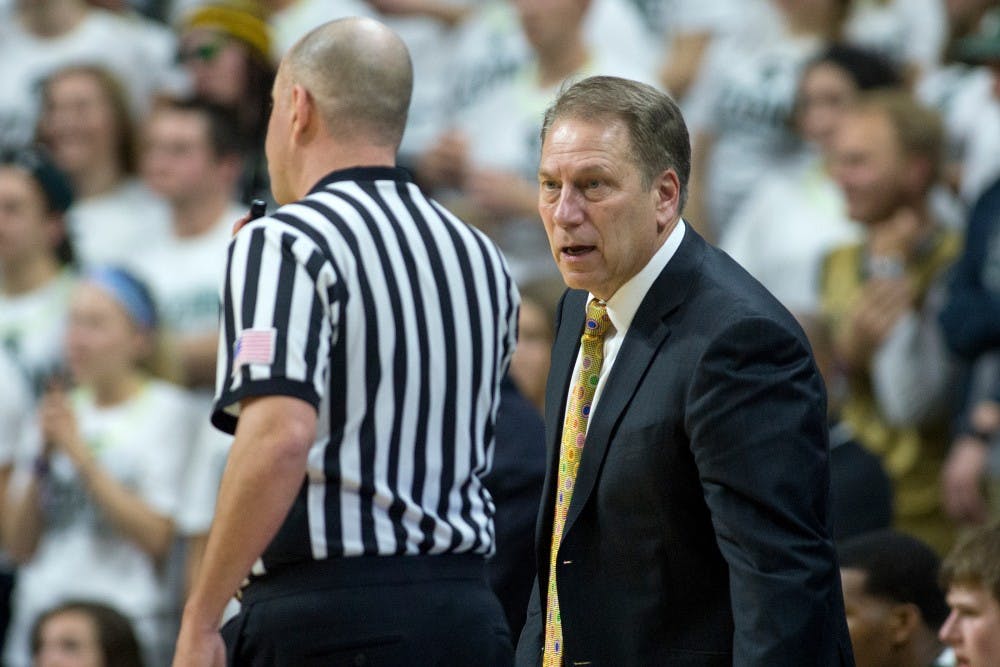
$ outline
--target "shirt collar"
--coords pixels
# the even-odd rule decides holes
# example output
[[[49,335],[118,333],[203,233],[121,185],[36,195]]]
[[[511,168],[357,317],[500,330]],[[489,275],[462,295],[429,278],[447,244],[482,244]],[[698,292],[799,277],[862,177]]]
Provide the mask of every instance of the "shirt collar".
[[[612,324],[617,332],[627,332],[642,301],[657,278],[677,251],[685,233],[685,224],[683,220],[679,220],[676,226],[661,246],[642,269],[619,288],[607,302],[607,312]],[[591,293],[587,301],[595,297]]]
[[[342,181],[369,181],[388,180],[406,182],[411,182],[412,178],[408,171],[400,167],[378,166],[357,166],[331,172],[321,179],[309,192],[310,194],[320,191],[332,183]]]

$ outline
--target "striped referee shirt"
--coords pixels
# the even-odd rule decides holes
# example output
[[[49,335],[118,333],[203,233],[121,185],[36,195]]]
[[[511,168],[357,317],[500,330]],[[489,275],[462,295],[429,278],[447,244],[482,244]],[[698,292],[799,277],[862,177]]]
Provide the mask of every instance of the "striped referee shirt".
[[[500,251],[484,236],[423,195],[401,168],[363,167],[334,172],[322,180],[304,199],[245,226],[231,242],[224,288],[216,403],[212,420],[221,429],[234,433],[242,398],[282,394],[309,401],[318,411],[317,439],[311,447],[302,487],[283,525],[253,569],[257,575],[303,560],[389,554],[491,553],[493,549],[493,504],[481,480],[491,466],[499,386],[514,347],[519,296]]]

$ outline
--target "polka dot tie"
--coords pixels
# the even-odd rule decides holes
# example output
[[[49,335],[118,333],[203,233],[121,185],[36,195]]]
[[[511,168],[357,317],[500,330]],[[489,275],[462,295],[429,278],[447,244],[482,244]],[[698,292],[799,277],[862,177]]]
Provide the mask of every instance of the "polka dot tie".
[[[569,508],[586,434],[591,405],[599,379],[603,360],[603,348],[604,336],[610,325],[605,303],[593,298],[588,304],[586,322],[581,341],[582,357],[579,372],[570,394],[562,432],[557,480],[555,511],[551,544],[546,616],[543,667],[559,667],[562,663],[563,648],[561,620],[556,578],[557,555]]]

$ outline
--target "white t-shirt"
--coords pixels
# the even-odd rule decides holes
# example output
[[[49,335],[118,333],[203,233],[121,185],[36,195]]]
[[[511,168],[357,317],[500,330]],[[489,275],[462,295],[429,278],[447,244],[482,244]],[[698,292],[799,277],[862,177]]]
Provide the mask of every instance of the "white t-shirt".
[[[169,238],[170,228],[169,208],[162,199],[147,188],[137,178],[129,178],[110,192],[74,202],[67,214],[67,223],[78,262],[83,267],[111,264],[118,265],[127,265],[137,253],[141,253],[144,249],[159,246]]]
[[[245,207],[232,202],[216,223],[204,233],[191,237],[178,237],[171,232],[160,242],[149,246],[129,259],[127,264],[150,288],[157,306],[163,327],[174,335],[187,335],[219,332],[219,298],[225,273],[228,246],[233,223],[245,214]]]
[[[14,360],[0,347],[0,376],[3,380],[0,384],[0,467],[5,469],[12,466],[23,454],[27,439],[32,431],[34,416],[34,399]],[[12,573],[16,567],[4,551],[0,549],[0,572]]]
[[[216,429],[209,421],[213,402],[212,395],[207,393],[203,395],[199,392],[196,398],[196,412],[198,417],[194,444],[186,470],[183,499],[178,516],[178,529],[183,535],[190,536],[199,535],[207,533],[213,517],[218,493],[218,489],[233,440],[232,436]]]
[[[717,239],[723,236],[737,208],[761,178],[800,156],[803,146],[789,125],[801,69],[823,44],[818,38],[785,36],[771,38],[751,45],[738,38],[714,41],[703,66],[698,85],[688,98],[689,129],[694,133],[700,130],[712,137],[712,145],[705,167],[704,197],[707,210]]]
[[[225,275],[227,252],[233,222],[244,215],[245,207],[232,202],[212,228],[199,236],[182,238],[172,235],[164,243],[136,256],[131,267],[149,287],[157,304],[165,329],[178,335],[216,334],[219,329],[219,301]],[[183,499],[178,516],[178,530],[184,534],[206,533],[213,516],[218,485],[233,437],[210,426],[213,393],[207,390],[193,392],[196,427],[190,460],[186,464]]]
[[[272,32],[272,56],[275,62],[279,62],[282,56],[302,37],[314,28],[329,21],[352,16],[359,16],[375,18],[376,13],[367,3],[360,0],[297,0],[268,17]]]
[[[854,0],[844,30],[845,38],[852,43],[869,47],[882,53],[892,61],[902,65],[914,65],[927,72],[940,62],[943,48],[947,37],[947,18],[943,1],[937,0]]]
[[[516,10],[509,1],[497,0],[486,3],[461,25],[454,39],[454,51],[451,55],[450,77],[453,82],[446,109],[457,114],[496,86],[501,85],[517,74],[524,65],[534,59],[531,49],[522,32]],[[646,30],[639,10],[627,0],[592,0],[583,24],[584,39],[591,50],[604,61],[628,63],[636,71],[654,72],[663,48]]]
[[[819,308],[819,280],[822,262],[832,248],[859,240],[861,232],[856,223],[849,221],[841,190],[829,177],[816,159],[809,159],[773,174],[760,184],[737,211],[719,246],[736,260],[791,311],[798,314],[817,313]]]
[[[949,63],[926,73],[917,83],[914,90],[915,96],[923,103],[937,110],[941,115],[948,137],[947,160],[961,160],[971,128],[966,127],[968,121],[962,100],[967,97],[967,89],[980,87],[987,90],[990,86],[991,75],[988,69],[957,63]]]
[[[0,376],[3,380],[0,384],[0,467],[12,465],[17,457],[33,418],[33,409],[34,399],[24,378],[12,357],[0,347]]]
[[[516,14],[508,2],[494,1],[483,5],[457,27],[453,36],[449,95],[451,102],[440,110],[448,125],[452,123],[456,115],[490,90],[513,77],[521,67],[531,60],[531,51],[521,32]]]
[[[167,28],[136,16],[125,16],[93,8],[80,25],[68,34],[57,38],[42,39],[26,32],[16,20],[0,22],[0,79],[3,83],[4,93],[0,100],[0,143],[24,144],[32,137],[39,107],[37,88],[40,81],[61,67],[79,64],[95,64],[104,66],[119,77],[129,96],[133,113],[138,115],[147,110],[152,96],[160,92],[176,94],[187,90],[187,79],[174,61],[177,40]]]
[[[559,91],[559,84],[543,88],[537,84],[537,71],[533,63],[522,66],[514,77],[497,85],[461,112],[455,126],[470,139],[470,160],[475,167],[515,173],[528,182],[536,183],[541,145],[539,135],[544,111]],[[555,274],[548,242],[542,225],[535,215],[526,219],[508,220],[500,227],[489,231],[504,253],[515,281],[519,283]],[[609,62],[599,56],[589,60],[574,78],[602,74],[611,74],[651,82],[649,75],[619,62]]]
[[[659,42],[670,39],[678,33],[710,33],[714,36],[732,36],[740,33],[759,34],[761,27],[760,18],[773,18],[774,11],[767,0],[629,0],[637,9],[651,35]]]
[[[423,152],[434,139],[444,130],[447,115],[440,112],[447,103],[450,90],[454,31],[439,21],[424,17],[380,16],[379,20],[385,23],[401,37],[408,47],[413,65],[414,79],[412,96],[407,119],[406,129],[399,152],[403,155],[415,155]]]
[[[65,269],[46,285],[29,293],[17,295],[6,295],[0,292],[0,343],[20,370],[33,395],[40,395],[52,374],[63,369],[63,343],[68,307],[76,279],[72,271]]]
[[[51,469],[45,492],[45,529],[32,560],[20,568],[14,598],[14,615],[4,663],[12,667],[29,665],[27,641],[31,623],[40,611],[69,598],[86,598],[107,602],[132,619],[144,651],[160,665],[174,638],[171,634],[176,598],[157,564],[136,545],[122,536],[109,522],[84,489],[69,458],[57,453],[50,458]],[[189,395],[177,386],[151,379],[136,397],[111,408],[97,406],[89,393],[78,389],[70,395],[82,436],[103,468],[158,513],[174,518],[180,505],[184,468],[192,438],[193,420]],[[19,464],[15,484],[31,473],[31,458]]]
[[[987,68],[964,68],[959,66],[940,70],[924,78],[918,90],[918,95],[925,101],[941,111],[949,144],[949,157],[961,163],[960,197],[967,206],[973,205],[980,194],[1000,176],[1000,101],[993,92],[993,76]]]
[[[673,30],[690,31],[708,30],[718,34],[736,34],[745,32],[752,35],[757,34],[764,28],[764,23],[770,24],[778,20],[778,16],[770,0],[661,0],[646,0],[660,5],[668,15]]]

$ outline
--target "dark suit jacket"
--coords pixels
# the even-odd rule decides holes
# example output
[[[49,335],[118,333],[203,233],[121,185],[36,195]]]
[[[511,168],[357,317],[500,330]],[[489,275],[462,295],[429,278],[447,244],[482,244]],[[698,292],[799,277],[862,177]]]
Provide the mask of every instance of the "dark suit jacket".
[[[557,563],[565,665],[756,665],[802,667],[809,665],[853,665],[835,554],[828,532],[829,476],[825,392],[804,334],[788,312],[728,256],[705,242],[688,226],[682,243],[638,309],[591,419]],[[536,531],[538,575],[517,655],[518,666],[537,665],[541,660],[558,446],[569,385],[583,327],[586,293],[569,290],[560,302],[546,405],[547,473]]]

